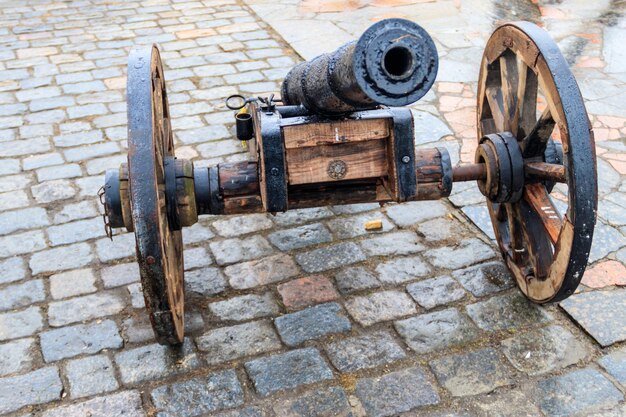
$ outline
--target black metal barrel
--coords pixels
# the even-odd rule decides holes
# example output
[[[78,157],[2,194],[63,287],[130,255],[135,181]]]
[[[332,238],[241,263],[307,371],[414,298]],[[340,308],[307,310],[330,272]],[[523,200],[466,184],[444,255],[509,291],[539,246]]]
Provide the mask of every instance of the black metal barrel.
[[[391,106],[402,106],[410,104],[418,100],[428,92],[436,77],[438,66],[437,50],[433,41],[426,31],[414,22],[403,19],[387,19],[378,22],[367,29],[358,41],[349,43],[329,54],[323,54],[309,61],[298,64],[288,73],[282,85],[281,94],[284,105],[302,105],[312,112],[323,114],[337,114],[374,108],[381,104]]]

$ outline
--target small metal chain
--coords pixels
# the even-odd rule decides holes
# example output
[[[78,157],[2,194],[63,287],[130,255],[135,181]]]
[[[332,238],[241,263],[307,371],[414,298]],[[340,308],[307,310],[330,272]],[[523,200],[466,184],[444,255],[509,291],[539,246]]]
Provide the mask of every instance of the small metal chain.
[[[100,204],[103,206],[104,212],[102,216],[104,224],[104,228],[106,236],[112,240],[113,234],[113,230],[110,224],[110,222],[105,201],[105,190],[104,186],[101,186],[97,194],[99,198]]]

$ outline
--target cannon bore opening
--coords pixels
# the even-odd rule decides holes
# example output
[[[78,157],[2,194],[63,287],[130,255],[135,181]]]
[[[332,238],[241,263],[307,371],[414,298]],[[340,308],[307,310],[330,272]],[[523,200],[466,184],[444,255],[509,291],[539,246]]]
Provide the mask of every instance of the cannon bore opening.
[[[412,74],[414,67],[414,59],[413,54],[407,47],[401,46],[393,46],[384,53],[382,69],[391,77],[395,79],[402,79]]]

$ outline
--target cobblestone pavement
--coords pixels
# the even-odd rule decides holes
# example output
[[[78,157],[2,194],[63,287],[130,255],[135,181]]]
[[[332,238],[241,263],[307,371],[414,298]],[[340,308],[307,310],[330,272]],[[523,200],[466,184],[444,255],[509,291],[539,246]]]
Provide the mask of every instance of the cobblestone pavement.
[[[626,284],[626,112],[626,77],[624,1],[519,2],[394,0],[306,1],[289,0],[115,1],[82,0],[73,2],[31,1],[0,2],[0,414],[14,416],[218,416],[223,417],[356,416],[624,416],[626,383],[626,290],[617,287]],[[159,42],[164,61],[178,155],[205,166],[244,158],[221,100],[231,93],[261,94],[275,91],[290,65],[358,36],[371,22],[386,17],[406,17],[421,23],[436,39],[441,59],[438,83],[415,108],[419,146],[446,145],[456,161],[472,159],[475,142],[474,109],[478,63],[487,37],[499,21],[523,18],[542,23],[560,43],[580,84],[595,129],[600,181],[599,219],[589,268],[579,293],[559,305],[536,307],[520,296],[495,252],[480,195],[472,185],[458,186],[449,201],[410,203],[383,208],[370,204],[302,210],[283,214],[206,218],[184,232],[188,339],[177,351],[155,344],[143,305],[131,233],[105,239],[95,194],[103,181],[103,171],[126,160],[125,64],[130,45]],[[369,219],[383,219],[383,232],[366,233],[362,225]]]

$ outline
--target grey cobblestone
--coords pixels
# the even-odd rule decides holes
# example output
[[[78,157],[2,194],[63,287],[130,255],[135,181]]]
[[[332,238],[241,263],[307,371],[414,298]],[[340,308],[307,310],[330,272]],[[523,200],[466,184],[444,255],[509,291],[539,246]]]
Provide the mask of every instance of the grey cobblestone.
[[[269,241],[280,250],[287,251],[302,248],[308,246],[329,242],[333,239],[329,231],[320,223],[316,223],[279,231],[271,233],[268,237]]]
[[[269,321],[257,321],[226,327],[218,328],[210,331],[195,340],[200,351],[206,352],[204,357],[209,364],[216,364],[247,356],[252,356],[280,349],[281,345],[279,339]]]
[[[443,216],[449,211],[443,203],[435,201],[420,201],[418,202],[412,202],[390,206],[386,209],[386,213],[398,226],[407,227],[426,220]]]
[[[517,292],[513,294],[506,294],[491,298],[485,301],[466,306],[466,311],[479,328],[490,331],[497,330],[504,330],[517,327],[535,325],[549,321],[549,316],[539,307],[529,301]]]
[[[132,263],[128,263],[120,264],[101,269],[101,278],[105,288],[112,288],[136,282],[139,282],[140,278],[138,264],[134,262]]]
[[[470,238],[458,242],[455,247],[444,247],[430,250],[425,252],[425,255],[433,266],[442,268],[457,269],[490,259],[495,256],[494,250],[489,246],[477,238]]]
[[[391,320],[416,313],[415,306],[407,294],[397,291],[382,291],[370,295],[353,297],[345,302],[346,309],[353,318],[363,326],[369,326],[378,322]]]
[[[267,292],[262,295],[253,294],[234,297],[230,299],[209,304],[210,311],[221,320],[227,321],[231,320],[236,321],[243,321],[258,318],[277,315],[279,312],[279,308],[275,301],[271,292]]]
[[[119,369],[122,383],[128,385],[137,383],[148,380],[153,380],[189,371],[198,367],[200,363],[189,339],[187,338],[181,348],[175,349],[170,349],[169,347],[156,344],[152,344],[145,346],[123,351],[115,355],[115,361]]]
[[[303,343],[307,341],[338,333],[351,331],[351,324],[348,318],[343,315],[340,305],[336,303],[327,303],[308,308],[294,313],[284,315],[275,319],[275,325],[283,341],[290,346],[295,346]]]
[[[42,168],[36,171],[38,181],[42,182],[44,181],[80,177],[82,173],[80,166],[76,164],[65,164],[67,165],[54,166]]]
[[[428,309],[454,302],[464,298],[466,294],[462,287],[453,279],[448,276],[442,276],[410,284],[407,286],[407,290],[413,299],[422,307]]]
[[[374,220],[381,220],[383,226],[380,231],[370,232],[368,233],[375,233],[386,232],[393,229],[394,225],[380,212],[374,212],[346,218],[339,218],[333,219],[328,222],[328,225],[332,232],[340,239],[352,238],[368,234],[364,226],[366,222]]]
[[[23,279],[26,275],[26,267],[25,263],[23,259],[18,257],[14,257],[4,260],[0,261],[0,284],[3,284],[17,281]]]
[[[47,403],[59,399],[61,396],[63,387],[57,367],[46,367],[19,376],[0,378],[0,412],[5,413],[15,411],[27,405],[34,405]]]
[[[454,277],[469,291],[476,297],[480,297],[486,295],[494,293],[513,287],[514,285],[513,279],[503,263],[499,262],[492,262],[453,272]]]
[[[226,289],[226,282],[220,270],[213,267],[207,267],[193,270],[186,273],[185,276],[185,288],[188,293],[192,295],[204,297],[221,293]]]
[[[67,223],[57,226],[52,226],[47,229],[48,236],[50,241],[53,246],[79,242],[94,238],[101,237],[103,234],[103,224],[101,216],[96,218],[85,220],[81,220],[71,223]]]
[[[626,386],[626,348],[621,348],[621,349],[614,351],[611,353],[602,357],[598,362],[614,379],[624,386]]]
[[[0,315],[0,341],[15,339],[32,335],[43,328],[43,319],[40,308],[34,307],[30,307],[24,310],[2,313]]]
[[[247,261],[272,254],[272,248],[265,238],[256,235],[250,237],[241,239],[237,238],[211,242],[209,245],[218,265],[227,265],[243,261]]]
[[[142,400],[139,392],[135,391],[124,391],[109,395],[97,397],[80,403],[64,406],[48,410],[43,413],[41,417],[59,417],[78,416],[101,417],[145,417],[146,415],[142,408]]]
[[[0,290],[0,311],[16,309],[17,308],[27,306],[45,299],[45,294],[43,282],[40,280],[32,280],[23,283],[11,285]]]
[[[368,414],[374,417],[396,416],[400,413],[412,410],[419,407],[437,404],[441,401],[435,387],[428,380],[423,370],[416,367],[390,373],[378,378],[367,378],[356,381],[356,393]]]
[[[99,352],[104,349],[116,349],[122,347],[123,343],[116,324],[111,320],[104,320],[104,321],[65,327],[46,331],[40,334],[40,340],[43,357],[46,362],[50,362],[83,354],[90,354]]]
[[[184,249],[184,254],[183,254],[185,270],[211,265],[213,262],[206,249],[202,247],[195,248],[190,248]]]
[[[48,181],[31,187],[31,191],[35,200],[39,203],[49,203],[55,201],[67,199],[76,195],[76,190],[73,188],[68,180],[54,180],[52,181]]]
[[[35,340],[32,338],[26,338],[7,342],[9,343],[0,344],[0,376],[4,376],[16,373],[20,373],[31,370],[35,360],[35,356],[34,354],[36,346]]]
[[[101,292],[102,293],[93,294],[61,301],[51,302],[48,308],[48,319],[51,326],[57,327],[76,322],[83,321],[115,314],[119,312],[123,309],[125,304],[123,299],[116,293],[108,292],[109,293]]]
[[[274,405],[273,409],[277,416],[286,417],[353,417],[352,409],[345,391],[339,387],[329,387],[311,391],[292,399],[287,399]]]
[[[331,217],[335,214],[327,207],[321,207],[319,208],[314,208],[290,210],[284,213],[278,213],[274,216],[272,218],[276,224],[283,226],[288,226],[305,223],[311,221],[319,220]]]
[[[67,377],[72,398],[78,398],[111,391],[116,390],[119,386],[115,378],[113,365],[108,357],[103,355],[98,355],[73,360],[68,362],[65,367]]]
[[[0,234],[7,234],[22,229],[30,229],[48,225],[49,221],[47,215],[46,210],[42,208],[36,207],[34,208],[29,208],[1,213],[0,214]]]
[[[338,272],[335,276],[335,281],[340,292],[344,294],[350,294],[362,290],[370,289],[379,287],[380,283],[373,274],[362,267],[349,267]]]
[[[38,230],[9,235],[4,237],[0,237],[0,258],[1,258],[30,253],[46,248],[46,244],[44,234]]]
[[[304,348],[253,360],[245,363],[245,369],[252,380],[256,390],[261,396],[267,396],[278,391],[290,389],[334,378],[332,372],[319,353],[315,348]]]
[[[382,283],[391,284],[397,284],[416,279],[428,275],[431,269],[419,256],[412,256],[414,257],[399,258],[379,264],[376,268],[376,272],[379,274],[379,279]]]
[[[252,288],[284,280],[292,277],[298,274],[297,268],[291,257],[285,254],[280,254],[256,260],[232,265],[225,268],[224,272],[229,278],[230,285],[234,288],[239,289],[243,289]]]
[[[130,233],[114,236],[113,241],[106,238],[96,241],[96,251],[99,259],[104,262],[126,258],[135,255],[135,239],[134,234]]]
[[[220,236],[231,237],[254,232],[267,229],[272,227],[272,222],[263,214],[254,214],[252,215],[240,216],[214,222],[213,226]]]
[[[340,266],[348,265],[365,260],[365,256],[358,246],[352,242],[346,242],[313,250],[308,252],[301,253],[296,255],[296,260],[305,271],[311,273],[319,272],[336,268]]]
[[[234,370],[224,370],[201,377],[160,387],[153,390],[151,396],[153,402],[158,411],[158,416],[169,417],[191,417],[226,408],[233,408],[244,403],[244,393]]]
[[[427,353],[433,351],[440,351],[453,346],[466,343],[471,341],[478,337],[478,331],[468,318],[462,315],[455,308],[452,308],[431,313],[420,315],[403,320],[397,321],[394,324],[395,328],[405,341],[409,347],[418,353]]]
[[[416,233],[409,231],[399,231],[401,232],[390,233],[370,238],[361,242],[361,246],[368,256],[379,256],[406,255],[416,253],[425,249],[425,246],[419,242]]]
[[[360,336],[349,338],[334,342],[328,345],[326,349],[331,361],[336,368],[343,373],[359,371],[359,370],[373,368],[388,364],[398,360],[404,359],[406,355],[401,347],[397,344],[389,333],[384,331],[380,331]]]

